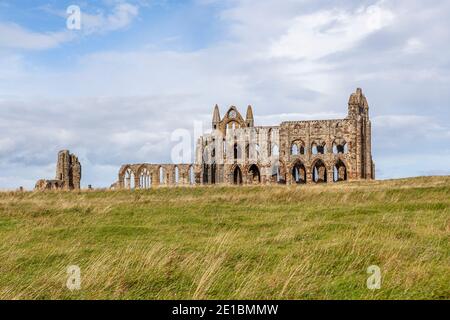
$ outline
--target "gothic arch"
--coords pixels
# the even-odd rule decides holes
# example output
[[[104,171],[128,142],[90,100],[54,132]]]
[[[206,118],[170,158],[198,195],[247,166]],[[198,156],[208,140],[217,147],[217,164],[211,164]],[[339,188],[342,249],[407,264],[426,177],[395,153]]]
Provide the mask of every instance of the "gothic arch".
[[[248,179],[250,184],[257,184],[261,183],[261,177],[260,170],[257,164],[252,164],[249,166],[248,173]]]
[[[325,163],[320,159],[316,159],[313,163],[311,167],[312,182],[319,183],[326,183],[327,181],[327,169]]]
[[[209,149],[210,149],[207,145],[203,150],[202,157],[202,162],[204,163],[208,163],[208,165],[211,161],[211,158]]]
[[[239,143],[237,142],[235,142],[233,146],[233,158],[234,160],[238,160],[242,159],[242,149]]]
[[[134,171],[131,167],[128,167],[125,172],[125,176],[124,185],[125,189],[134,189],[136,186],[136,175]]]
[[[325,141],[321,140],[314,140],[311,144],[311,154],[315,155],[320,154],[324,154],[327,152],[326,143]]]
[[[158,177],[159,185],[164,185],[168,183],[167,178],[167,170],[166,168],[162,166],[158,166]]]
[[[295,161],[293,165],[292,166],[291,172],[292,176],[292,181],[298,184],[305,184],[306,182],[307,177],[307,173],[305,165],[300,161]]]
[[[303,155],[305,154],[305,146],[304,142],[300,139],[299,139],[292,141],[290,148],[290,153],[292,156]]]
[[[148,166],[143,166],[138,170],[139,184],[139,188],[142,189],[146,189],[151,188],[152,182],[152,175],[151,171],[146,167]]]
[[[286,168],[283,162],[284,161],[282,161],[278,159],[274,164],[273,162],[271,169],[272,173],[272,181],[276,183],[283,184],[287,183],[286,182]]]
[[[347,181],[348,179],[348,172],[347,167],[344,162],[340,158],[335,164],[333,167],[333,180],[334,182]]]
[[[347,142],[343,139],[342,138],[338,138],[333,141],[332,148],[333,154],[344,154],[348,153],[348,146]]]
[[[119,172],[119,178],[122,177],[124,177],[127,170],[129,169],[133,170],[133,167],[130,165],[125,165],[123,166],[122,166]]]
[[[232,171],[233,180],[233,184],[238,185],[244,184],[243,183],[243,178],[242,171],[239,165],[234,165]]]

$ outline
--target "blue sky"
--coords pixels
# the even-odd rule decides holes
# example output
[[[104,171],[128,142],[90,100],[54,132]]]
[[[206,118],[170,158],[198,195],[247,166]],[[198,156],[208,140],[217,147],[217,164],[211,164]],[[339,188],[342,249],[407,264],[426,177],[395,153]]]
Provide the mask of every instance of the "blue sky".
[[[346,115],[348,96],[358,87],[362,87],[369,101],[373,127],[373,152],[379,179],[424,175],[450,175],[450,54],[450,4],[446,1],[427,2],[412,0],[395,1],[249,0],[202,0],[180,1],[158,0],[50,1],[0,0],[0,189],[14,189],[21,185],[31,189],[38,178],[54,177],[56,154],[59,149],[69,149],[80,157],[83,167],[82,185],[108,186],[115,181],[120,164],[139,162],[169,162],[172,145],[170,135],[177,127],[192,130],[194,121],[202,121],[208,130],[213,107],[217,103],[223,112],[232,104],[243,110],[249,104],[253,105],[257,125],[275,125],[284,120],[341,118]],[[66,7],[78,4],[82,13],[82,30],[67,30],[66,25]]]

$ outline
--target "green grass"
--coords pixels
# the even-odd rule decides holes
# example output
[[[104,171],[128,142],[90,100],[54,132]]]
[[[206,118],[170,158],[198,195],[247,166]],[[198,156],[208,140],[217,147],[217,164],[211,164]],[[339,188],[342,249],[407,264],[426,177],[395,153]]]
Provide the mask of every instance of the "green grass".
[[[150,190],[118,191],[19,193],[10,192],[0,193],[0,299],[450,299],[450,177],[431,177],[385,181],[344,183],[326,186],[306,186],[163,188]],[[78,265],[81,269],[81,291],[71,291],[66,288],[68,265]],[[382,272],[382,286],[380,290],[367,290],[367,267],[378,264]]]

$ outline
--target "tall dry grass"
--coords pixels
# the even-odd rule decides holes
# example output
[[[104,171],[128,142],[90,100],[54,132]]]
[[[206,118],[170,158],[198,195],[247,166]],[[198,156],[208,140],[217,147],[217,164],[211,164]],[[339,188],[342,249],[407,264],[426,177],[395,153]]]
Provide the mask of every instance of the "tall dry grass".
[[[450,285],[450,176],[384,181],[347,183],[326,186],[220,187],[158,189],[142,191],[50,192],[44,193],[0,193],[0,299],[348,299],[449,299]],[[367,290],[367,267],[377,264],[382,270],[382,286],[380,290]],[[66,288],[68,265],[78,265],[81,269],[81,291],[71,291]]]

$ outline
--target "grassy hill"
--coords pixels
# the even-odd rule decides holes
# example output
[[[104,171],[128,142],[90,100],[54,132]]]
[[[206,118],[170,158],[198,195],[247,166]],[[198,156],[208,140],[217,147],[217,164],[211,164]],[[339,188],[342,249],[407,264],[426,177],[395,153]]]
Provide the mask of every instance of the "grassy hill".
[[[133,191],[115,191],[23,193],[0,193],[0,299],[49,298],[78,299],[199,299],[203,298],[238,299],[450,299],[450,176],[386,181],[345,183],[327,186],[223,187],[180,188]],[[81,291],[71,291],[65,287],[68,265],[78,265],[81,269]],[[378,264],[382,273],[382,288],[373,292],[366,287],[367,267]]]

